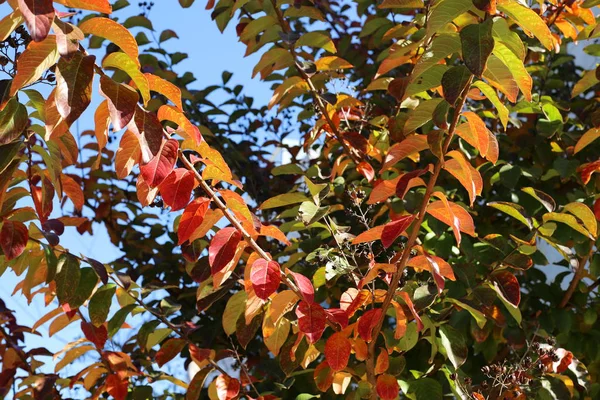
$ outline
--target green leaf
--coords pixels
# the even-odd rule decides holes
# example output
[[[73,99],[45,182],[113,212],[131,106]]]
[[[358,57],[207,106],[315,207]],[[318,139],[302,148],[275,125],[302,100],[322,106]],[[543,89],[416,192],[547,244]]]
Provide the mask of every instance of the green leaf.
[[[222,317],[222,323],[224,331],[228,335],[235,333],[236,329],[236,325],[239,318],[244,312],[245,310],[247,296],[245,291],[241,291],[237,292],[229,298],[225,307]]]
[[[526,51],[525,46],[517,33],[511,30],[506,19],[504,18],[495,18],[493,24],[493,28],[492,33],[496,43],[501,42],[506,46],[521,60],[525,59]]]
[[[0,174],[5,171],[8,166],[16,157],[19,152],[23,146],[23,141],[15,141],[8,144],[2,145],[0,147]]]
[[[434,65],[428,69],[426,73],[421,74],[418,78],[412,79],[405,89],[404,98],[410,97],[418,93],[433,89],[441,85],[443,76],[446,71],[448,71],[448,67],[444,65]]]
[[[442,388],[438,381],[431,378],[422,378],[414,381],[408,382],[408,388],[402,388],[405,392],[407,397],[412,400],[443,400],[443,393]]]
[[[486,68],[487,61],[494,48],[494,39],[492,35],[492,19],[488,19],[482,23],[469,25],[463,28],[460,32],[463,60],[470,71],[477,77],[481,77]]]
[[[410,113],[408,118],[404,127],[404,134],[406,135],[413,132],[420,127],[424,125],[432,119],[433,113],[436,108],[444,99],[439,98],[435,98],[430,100],[425,101],[420,104]]]
[[[497,3],[497,8],[512,19],[529,35],[533,34],[540,42],[543,46],[550,50],[554,49],[554,40],[551,32],[543,19],[534,11],[527,6],[525,6],[517,0],[499,0]]]
[[[281,165],[276,167],[271,170],[272,175],[274,176],[287,175],[304,175],[304,172],[301,167],[296,164],[291,164]]]
[[[88,299],[91,295],[98,282],[98,279],[96,274],[92,268],[85,267],[80,269],[80,277],[78,286],[77,286],[75,294],[70,298],[69,302],[69,306],[73,309],[77,308],[83,305]]]
[[[94,294],[90,300],[88,308],[90,320],[93,325],[98,327],[106,321],[112,302],[112,298],[116,291],[116,286],[113,284],[109,284],[102,287]]]
[[[331,38],[327,35],[323,33],[315,31],[304,33],[295,43],[294,45],[297,49],[302,46],[306,46],[324,49],[325,50],[331,53],[336,53],[337,51],[336,47]]]
[[[329,206],[324,207],[320,207],[315,204],[311,201],[307,201],[302,203],[299,209],[299,215],[301,219],[306,225],[310,225],[315,222],[319,220],[327,214],[329,210]]]
[[[515,103],[519,92],[519,88],[511,72],[502,61],[493,54],[488,58],[487,67],[483,75],[483,77],[487,79],[492,86],[504,93],[510,102]]]
[[[69,254],[63,254],[59,259],[56,276],[55,279],[57,296],[60,304],[68,303],[75,297],[79,284],[81,274],[79,261],[73,256]]]
[[[567,225],[574,230],[591,239],[594,240],[594,235],[591,234],[583,224],[578,221],[574,216],[569,214],[561,213],[550,212],[542,216],[544,223],[551,221],[559,222]]]
[[[427,37],[431,37],[439,32],[443,32],[446,25],[457,17],[471,9],[473,5],[472,0],[441,0],[436,2],[434,7],[430,13],[427,25]]]
[[[427,48],[425,52],[419,59],[413,70],[411,81],[414,82],[428,70],[450,55],[459,51],[461,44],[459,35],[455,33],[441,33],[433,39],[431,45]]]
[[[271,198],[267,200],[261,204],[260,209],[268,209],[280,207],[293,204],[301,203],[309,200],[304,194],[300,193],[285,193],[287,194],[282,194]]]
[[[456,369],[460,368],[464,363],[468,356],[468,349],[463,335],[457,330],[448,324],[444,324],[438,328],[441,339],[441,343],[446,352],[448,358]]]
[[[10,143],[20,135],[26,129],[28,122],[28,115],[26,107],[23,104],[19,103],[16,97],[15,97],[10,100],[2,111],[0,111],[0,145]]]
[[[476,321],[478,327],[482,329],[485,325],[487,323],[487,319],[485,315],[480,311],[469,305],[456,299],[450,297],[446,297],[445,301],[455,304],[461,308],[467,310]]]
[[[516,83],[527,101],[531,101],[532,95],[531,93],[533,82],[531,77],[525,68],[523,61],[519,58],[506,46],[502,43],[499,42],[494,44],[493,54],[504,63],[511,73]]]
[[[586,71],[583,76],[574,86],[571,95],[571,99],[583,93],[594,86],[599,82],[598,78],[596,76],[596,70]]]
[[[130,304],[117,311],[113,317],[109,320],[108,325],[108,336],[111,337],[115,335],[119,330],[121,328],[130,312],[131,312],[136,308],[137,304]]]
[[[487,205],[505,213],[521,222],[529,228],[529,229],[533,229],[533,224],[531,219],[523,207],[517,204],[510,202],[489,202]]]
[[[452,67],[445,72],[441,81],[444,97],[449,104],[453,106],[470,83],[472,75],[467,67],[461,65]]]
[[[505,130],[507,126],[509,116],[509,112],[507,108],[499,98],[496,92],[493,88],[483,81],[476,81],[471,85],[478,88],[495,107],[498,113],[498,116]]]
[[[160,328],[162,329],[157,329],[148,334],[145,347],[147,351],[151,349],[156,345],[160,343],[170,335],[173,331],[169,328]]]

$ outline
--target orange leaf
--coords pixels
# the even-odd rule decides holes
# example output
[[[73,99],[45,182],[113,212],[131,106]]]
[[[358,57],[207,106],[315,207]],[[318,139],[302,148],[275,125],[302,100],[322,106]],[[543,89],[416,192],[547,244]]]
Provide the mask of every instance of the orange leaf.
[[[95,135],[98,143],[99,151],[105,148],[108,140],[108,131],[110,120],[110,114],[108,106],[108,101],[104,100],[98,107],[95,112],[94,117],[95,128],[94,129]]]
[[[452,159],[445,162],[444,167],[450,173],[459,181],[469,194],[470,204],[472,206],[477,195],[480,195],[483,187],[483,182],[481,176],[477,170],[473,168],[463,154],[455,150],[448,153],[448,156],[452,157]]]
[[[115,44],[135,62],[139,65],[138,55],[139,51],[137,43],[135,39],[128,29],[123,26],[119,23],[111,19],[103,17],[94,17],[83,22],[79,27],[85,34],[90,34],[109,40]]]
[[[149,86],[151,91],[159,93],[163,95],[172,102],[179,110],[183,110],[182,100],[181,95],[181,90],[177,86],[170,82],[162,78],[152,74],[146,73],[145,75],[148,81]]]
[[[113,397],[116,400],[126,400],[128,393],[128,379],[121,379],[118,374],[110,374],[106,379],[106,389],[109,395]]]
[[[381,225],[370,229],[364,232],[363,232],[353,239],[352,244],[355,245],[362,243],[375,241],[380,239],[382,235],[385,225]]]
[[[280,241],[290,247],[291,243],[285,235],[277,226],[273,225],[261,225],[260,231],[260,235],[265,236],[271,237]]]
[[[171,338],[162,344],[155,357],[155,360],[160,367],[161,367],[168,362],[174,358],[182,351],[186,344],[185,340],[178,338]]]
[[[452,215],[448,211],[448,209],[442,201],[437,201],[428,205],[427,210],[428,213],[437,219],[451,227],[458,222],[460,231],[468,234],[471,236],[476,237],[475,228],[472,217],[470,215],[464,208],[452,202],[448,202]]]
[[[61,174],[62,188],[64,192],[69,198],[73,203],[76,210],[81,211],[85,202],[83,190],[81,188],[80,184],[75,181],[71,176],[65,174]]]
[[[376,361],[375,370],[375,374],[378,375],[383,373],[387,371],[389,367],[389,357],[388,353],[385,349],[381,349]]]
[[[102,13],[108,14],[112,13],[112,7],[108,0],[54,0],[55,2],[63,5],[69,8],[73,8],[92,11],[96,11]]]
[[[384,162],[384,164],[381,169],[382,172],[391,167],[404,158],[429,148],[427,140],[427,135],[411,135],[404,139],[402,142],[394,144],[389,150]]]
[[[432,196],[438,197],[444,205],[447,218],[449,225],[452,229],[458,246],[460,246],[461,241],[460,226],[460,221],[454,213],[452,208],[444,193],[440,192],[433,192]],[[442,221],[446,223],[446,221]]]
[[[37,81],[45,71],[55,64],[59,56],[56,39],[56,35],[48,35],[42,42],[30,42],[25,51],[17,58],[17,71],[12,82],[9,95],[11,97],[15,95],[18,90]]]
[[[115,168],[116,174],[119,179],[123,179],[129,175],[135,165],[141,161],[141,149],[139,140],[136,134],[129,130],[126,130],[121,139],[115,158]]]
[[[217,395],[219,400],[230,400],[236,398],[240,391],[240,382],[236,379],[225,375],[221,375],[216,379],[216,383]]]
[[[333,383],[334,376],[334,372],[328,365],[327,361],[323,361],[315,368],[314,373],[314,377],[315,383],[318,389],[322,392],[326,392],[330,388]]]
[[[133,119],[139,99],[137,91],[125,84],[116,82],[104,74],[100,79],[100,94],[106,98],[111,121],[113,125],[114,130],[119,130],[125,127]]]
[[[186,137],[193,140],[197,145],[202,141],[202,137],[198,128],[190,122],[183,112],[172,106],[168,105],[164,105],[159,108],[157,115],[157,118],[161,121],[168,120],[173,122],[177,124],[184,132]],[[183,133],[180,130],[179,133]]]

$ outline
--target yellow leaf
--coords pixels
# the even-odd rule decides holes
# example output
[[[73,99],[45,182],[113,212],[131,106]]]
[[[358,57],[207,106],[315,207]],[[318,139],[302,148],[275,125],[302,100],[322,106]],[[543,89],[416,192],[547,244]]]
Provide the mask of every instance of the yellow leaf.
[[[139,51],[137,43],[135,39],[128,29],[117,22],[111,19],[103,17],[95,17],[85,21],[80,25],[80,29],[85,33],[101,37],[114,43],[134,61],[139,66],[139,61],[138,59]]]

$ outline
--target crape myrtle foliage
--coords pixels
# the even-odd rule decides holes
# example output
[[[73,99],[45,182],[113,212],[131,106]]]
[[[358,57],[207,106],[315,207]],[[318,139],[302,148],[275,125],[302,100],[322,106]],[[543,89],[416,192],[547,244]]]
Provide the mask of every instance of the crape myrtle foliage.
[[[598,396],[597,291],[600,259],[596,254],[600,119],[594,96],[598,74],[578,68],[567,44],[579,40],[591,56],[599,55],[594,0],[545,2],[466,0],[394,0],[348,3],[297,1],[222,0],[205,5],[221,31],[233,24],[247,54],[262,54],[252,74],[274,84],[271,102],[258,106],[224,75],[222,84],[192,91],[193,74],[173,71],[186,54],[169,52],[167,40],[178,37],[173,29],[154,35],[150,2],[139,3],[141,14],[132,16],[125,1],[10,0],[0,24],[2,87],[0,119],[0,271],[10,268],[23,279],[14,290],[29,298],[40,296],[57,307],[31,327],[19,326],[12,312],[0,306],[1,393],[12,387],[16,398],[61,398],[73,388],[92,397],[137,398],[381,398],[440,399],[445,395],[466,399],[591,398]],[[124,256],[105,265],[59,243],[66,225],[91,234],[100,222]],[[50,336],[74,323],[83,333],[50,360],[45,349],[23,350],[24,334],[38,333],[48,321]],[[172,376],[174,363],[195,363],[199,371],[188,384]],[[94,130],[78,132],[77,122],[95,98]],[[270,160],[275,147],[291,153],[292,164],[275,166]],[[298,131],[303,136],[299,146],[285,145],[283,139]],[[548,256],[565,271],[547,277]],[[147,322],[132,330],[127,319],[141,313]],[[215,90],[230,97],[218,106],[210,100]],[[123,344],[112,339],[118,331],[130,336]],[[72,375],[64,372],[69,363],[83,368]],[[54,365],[54,373],[42,373],[42,364]],[[167,214],[171,225],[155,217]],[[301,148],[311,159],[300,160]]]

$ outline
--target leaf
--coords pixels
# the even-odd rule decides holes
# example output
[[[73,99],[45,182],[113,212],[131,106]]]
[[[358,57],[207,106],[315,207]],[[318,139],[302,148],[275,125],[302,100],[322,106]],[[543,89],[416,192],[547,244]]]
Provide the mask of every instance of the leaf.
[[[434,255],[426,254],[428,255],[418,255],[409,259],[406,266],[423,269],[430,271],[432,274],[436,273],[440,276],[454,281],[456,279],[452,268],[445,260],[441,258]]]
[[[286,273],[291,274],[302,296],[304,301],[308,303],[314,303],[314,288],[310,280],[302,274],[298,273],[288,270],[286,270]]]
[[[178,246],[190,239],[195,230],[201,225],[205,215],[210,205],[210,199],[201,197],[193,200],[185,209],[180,219],[177,230],[178,238]]]
[[[159,108],[157,116],[160,121],[168,120],[176,123],[184,131],[179,133],[185,133],[186,137],[194,141],[194,143],[199,144],[202,139],[199,129],[189,121],[181,111],[174,107],[168,105],[164,105]]]
[[[426,135],[410,135],[400,142],[393,145],[389,149],[382,167],[380,172],[382,172],[393,166],[406,157],[424,150],[428,148],[427,137]]]
[[[381,234],[381,239],[382,243],[386,249],[389,248],[398,237],[403,232],[411,225],[415,218],[415,215],[404,215],[393,221],[388,223],[385,225]]]
[[[507,214],[521,222],[529,228],[530,230],[533,229],[533,224],[531,219],[523,207],[517,204],[509,202],[489,202],[488,205]]]
[[[457,204],[452,202],[448,202],[449,206],[447,208],[443,201],[437,201],[429,204],[426,212],[447,225],[451,227],[457,223],[460,231],[468,234],[474,237],[476,236],[473,220],[469,213],[463,208]]]
[[[95,60],[95,56],[84,56],[82,52],[77,52],[68,60],[63,57],[60,58],[57,65],[55,101],[58,112],[69,126],[76,120],[77,120],[89,105],[91,101],[92,83],[94,72]]]
[[[290,330],[291,326],[290,322],[285,318],[280,318],[278,322],[273,323],[271,319],[265,318],[263,325],[263,333],[265,346],[276,356],[278,356],[289,335]],[[271,322],[273,331],[267,335],[265,332],[265,326],[269,324]]]
[[[524,192],[535,198],[537,200],[550,212],[554,211],[556,208],[556,204],[553,198],[547,194],[539,190],[535,189],[531,187],[526,187],[521,189]]]
[[[449,359],[456,370],[458,370],[465,362],[468,356],[468,349],[463,335],[458,330],[447,324],[439,326],[439,331],[441,339],[441,343],[444,348]]]
[[[138,56],[139,52],[138,46],[134,36],[130,33],[128,29],[123,26],[119,23],[111,19],[103,17],[95,17],[86,20],[78,27],[86,34],[91,34],[108,40],[115,44],[139,66]]]
[[[96,11],[101,13],[110,14],[112,13],[112,8],[108,0],[53,0],[57,3],[63,4],[67,7],[85,10]]]
[[[355,245],[363,243],[375,241],[380,239],[385,225],[375,227],[363,232],[357,236],[352,240],[352,244]]]
[[[425,168],[423,169],[413,170],[402,175],[396,184],[395,193],[400,199],[403,199],[410,185],[411,181],[419,177],[428,172],[429,172],[429,168]]]
[[[419,59],[413,70],[411,81],[415,81],[420,77],[425,75],[424,73],[438,64],[442,60],[454,53],[460,51],[461,45],[459,34],[453,33],[447,33],[443,32],[436,36],[435,36],[430,45]]]
[[[59,261],[55,278],[57,296],[60,304],[62,305],[69,302],[69,301],[76,296],[81,274],[79,261],[73,256],[69,254],[63,254],[59,259]]]
[[[237,321],[244,312],[246,305],[247,296],[246,292],[242,290],[237,292],[230,297],[225,307],[222,317],[222,325],[225,333],[229,336],[234,333],[235,334]]]
[[[131,121],[134,116],[139,98],[138,93],[129,86],[121,83],[117,83],[106,75],[102,75],[100,79],[100,94],[106,98],[111,121],[113,125],[113,130],[119,130],[125,127]],[[99,118],[103,117],[101,114]]]
[[[184,208],[189,203],[191,194],[195,183],[194,173],[186,168],[175,168],[159,185],[159,191],[165,204],[170,207],[173,212]]]
[[[43,41],[48,36],[55,14],[52,0],[18,0],[18,7],[24,18],[25,22],[33,40],[37,42]]]
[[[56,40],[56,36],[48,34],[47,38],[40,42],[30,42],[25,51],[17,58],[17,71],[12,81],[9,96],[11,97],[15,95],[17,91],[39,80],[45,71],[55,64],[59,57]]]
[[[9,100],[4,109],[0,111],[0,145],[4,145],[13,142],[13,140],[20,136],[27,126],[29,122],[27,110],[25,106],[18,102],[17,98],[13,98]]]
[[[535,36],[543,46],[550,50],[554,49],[554,40],[551,32],[542,18],[533,10],[523,5],[518,0],[497,0],[497,6],[498,10],[504,13],[512,19],[523,29],[526,34]]]
[[[398,295],[402,298],[404,302],[408,307],[416,322],[417,326],[417,331],[419,331],[423,330],[424,326],[424,325],[420,317],[414,307],[413,302],[410,297],[408,293],[404,292],[399,292]]]
[[[515,103],[517,99],[519,88],[510,71],[502,61],[493,54],[488,58],[487,67],[483,75],[483,77],[487,79],[491,85],[499,90],[506,95],[507,98],[510,102]]]
[[[515,306],[518,306],[521,298],[520,287],[519,283],[517,279],[513,274],[508,271],[504,270],[505,271],[499,271],[493,274],[493,278],[496,285],[500,288],[503,295],[505,299]]]
[[[170,361],[178,355],[179,355],[187,343],[184,339],[176,338],[171,338],[166,341],[162,344],[160,348],[155,355],[155,359],[159,367],[161,367]]]
[[[311,200],[303,194],[295,192],[296,193],[287,193],[275,196],[267,200],[261,204],[259,208],[263,210],[285,206],[300,203]]]
[[[325,358],[330,368],[334,371],[340,371],[346,368],[349,360],[352,348],[350,341],[344,332],[336,332],[326,341],[324,352]]]
[[[404,134],[407,135],[413,132],[420,127],[431,121],[434,111],[438,106],[444,100],[440,98],[435,98],[420,103],[410,114],[405,124],[404,129]]]
[[[583,76],[574,86],[571,95],[571,99],[585,92],[589,89],[596,85],[599,81],[596,74],[596,70],[591,70],[585,72]]]
[[[216,384],[218,399],[221,400],[230,400],[236,398],[240,390],[240,382],[236,379],[222,374],[216,378]]]
[[[81,346],[72,348],[66,352],[63,358],[55,365],[54,372],[56,373],[63,369],[66,366],[74,362],[80,357],[86,353],[90,351],[95,350],[95,346],[87,345],[85,346]]]
[[[97,327],[101,325],[106,321],[112,302],[112,298],[116,291],[116,287],[113,285],[105,285],[97,291],[96,291],[90,300],[88,307],[90,319],[90,322]]]
[[[473,83],[473,86],[477,87],[496,108],[500,120],[505,130],[508,124],[509,112],[507,108],[499,98],[494,89],[484,82],[482,81],[477,81]]]
[[[333,383],[334,376],[334,372],[328,365],[327,361],[323,361],[315,368],[314,373],[314,380],[317,387],[321,392],[326,392],[330,388]]]
[[[140,166],[141,175],[151,188],[157,187],[171,172],[176,162],[179,145],[177,141],[173,139],[170,139],[162,143],[161,149],[158,154],[151,159],[147,164]]]
[[[595,238],[587,228],[576,218],[572,215],[563,213],[552,212],[544,214],[542,218],[544,223],[549,221],[553,221],[563,223],[584,236],[589,238],[595,241]]]
[[[443,32],[446,25],[456,18],[470,9],[473,5],[472,0],[443,0],[435,3],[435,5],[429,15],[427,26],[427,37],[432,37],[439,32]]]
[[[497,152],[492,154],[488,154],[490,147],[490,136],[494,142],[496,139],[487,128],[485,124],[478,115],[470,111],[466,111],[462,115],[467,118],[467,123],[459,125],[456,129],[456,133],[468,143],[479,151],[482,157],[484,157],[496,164],[498,156]],[[495,146],[497,149],[497,144]]]
[[[137,59],[133,59],[127,54],[119,52],[113,52],[104,58],[102,64],[103,68],[113,68],[118,69],[126,73],[132,80],[136,87],[140,92],[145,106],[150,99],[150,90],[148,81],[146,77],[139,69],[139,65]]]
[[[441,81],[444,97],[450,105],[455,106],[456,102],[471,82],[471,74],[467,68],[461,65],[452,67],[445,72]]]
[[[327,56],[319,59],[315,62],[316,67],[318,71],[327,71],[343,69],[353,68],[353,65],[347,61],[339,57],[335,56]]]
[[[305,334],[310,344],[316,343],[321,337],[326,326],[326,313],[321,305],[314,303],[309,303],[305,301],[301,301],[296,309],[296,315],[298,318],[298,327],[301,332]]]
[[[532,97],[531,91],[532,89],[533,81],[526,69],[522,61],[506,46],[499,42],[495,44],[493,54],[504,63],[511,73],[516,83],[527,101],[531,101]]]
[[[336,53],[337,51],[334,43],[330,37],[323,33],[314,31],[305,33],[294,43],[294,48],[299,48],[303,46],[307,46],[311,47],[320,48],[331,53]]]
[[[394,400],[399,396],[400,388],[397,379],[393,375],[387,374],[382,374],[377,377],[376,386],[376,391],[378,396],[383,400]]]
[[[5,220],[0,231],[0,246],[4,254],[6,261],[9,261],[21,255],[24,251],[27,245],[29,238],[27,227],[22,222],[16,221]]]
[[[241,240],[242,237],[240,232],[235,227],[227,227],[218,231],[212,239],[209,248],[209,264],[211,267],[211,274],[215,274],[224,268],[233,258],[238,244]]]
[[[410,382],[407,391],[407,397],[417,400],[439,400],[443,399],[443,392],[442,387],[438,381],[431,378],[421,378]],[[476,394],[479,392],[474,392],[474,399]]]
[[[493,20],[490,18],[481,23],[468,25],[461,30],[460,33],[463,59],[468,69],[477,77],[481,77],[486,68],[487,61],[494,48],[494,39],[492,35],[492,28]]]
[[[390,9],[399,8],[403,9],[416,8],[424,8],[423,0],[384,0],[378,7],[382,9]]]
[[[170,82],[162,78],[155,75],[148,73],[144,73],[145,76],[148,82],[150,90],[158,93],[163,95],[175,105],[179,110],[183,110],[182,98],[181,91],[177,86]]]
[[[137,135],[140,142],[142,163],[147,163],[154,156],[158,154],[162,146],[164,131],[162,126],[155,113],[144,110],[139,104],[136,107],[134,118],[128,125],[129,129]]]
[[[81,329],[84,334],[85,338],[91,342],[99,349],[103,349],[106,342],[108,338],[106,325],[102,325],[98,327],[96,327],[83,320],[81,322]]]
[[[382,314],[382,308],[374,308],[365,312],[358,320],[357,331],[360,337],[368,343],[373,340],[372,336],[372,332],[376,325],[378,324]]]
[[[456,178],[467,191],[469,193],[470,205],[472,206],[475,200],[476,196],[480,195],[483,187],[483,182],[481,176],[477,170],[473,168],[461,152],[454,150],[446,154],[453,159],[445,161],[444,169]]]
[[[0,20],[0,41],[4,42],[14,31],[17,27],[23,23],[24,19],[21,11],[17,9],[13,11]]]
[[[583,225],[590,233],[595,239],[597,236],[597,221],[595,217],[593,212],[586,204],[578,202],[572,202],[564,206],[564,211],[571,213],[581,221]]]
[[[132,131],[126,130],[121,139],[115,157],[115,171],[118,179],[123,179],[129,175],[135,165],[140,163],[141,159],[141,150],[138,138]]]
[[[579,139],[576,144],[574,150],[574,154],[576,154],[599,137],[600,137],[600,128],[596,128],[594,127],[585,132]]]
[[[255,294],[261,299],[265,300],[269,298],[269,296],[275,292],[279,286],[281,279],[281,271],[280,266],[277,262],[259,258],[252,264],[250,278]]]
[[[384,348],[382,348],[376,360],[375,371],[376,376],[385,372],[389,369],[389,356],[387,350]]]

